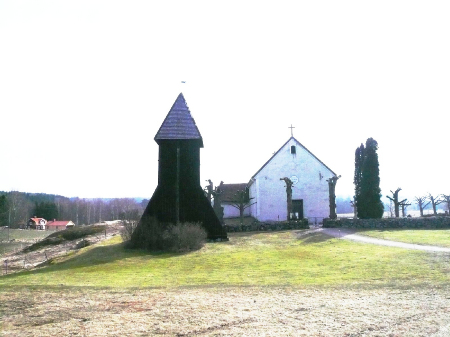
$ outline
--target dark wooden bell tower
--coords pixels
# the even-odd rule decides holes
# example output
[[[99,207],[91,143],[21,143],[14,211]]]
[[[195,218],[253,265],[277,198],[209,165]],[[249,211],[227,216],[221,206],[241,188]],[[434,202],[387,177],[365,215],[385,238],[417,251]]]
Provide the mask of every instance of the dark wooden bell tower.
[[[210,239],[226,239],[227,235],[215,213],[200,184],[200,150],[203,146],[203,140],[186,103],[184,96],[180,93],[157,133],[154,139],[159,146],[159,156],[158,185],[145,211],[143,216],[154,216],[162,223],[200,222],[206,230]]]

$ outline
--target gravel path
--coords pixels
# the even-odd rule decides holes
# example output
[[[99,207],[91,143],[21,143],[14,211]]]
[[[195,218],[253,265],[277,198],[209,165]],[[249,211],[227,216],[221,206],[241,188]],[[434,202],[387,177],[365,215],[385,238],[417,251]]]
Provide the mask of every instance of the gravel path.
[[[317,230],[334,237],[355,241],[372,244],[410,249],[426,251],[435,252],[450,252],[450,248],[413,244],[406,243],[387,240],[375,238],[354,234],[355,232],[349,229],[327,228],[321,228]]]

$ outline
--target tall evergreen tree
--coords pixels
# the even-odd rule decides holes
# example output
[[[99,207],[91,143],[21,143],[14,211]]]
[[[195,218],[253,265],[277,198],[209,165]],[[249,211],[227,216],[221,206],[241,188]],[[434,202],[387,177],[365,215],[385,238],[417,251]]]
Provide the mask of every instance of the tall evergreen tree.
[[[360,179],[358,189],[359,194],[356,199],[358,217],[362,219],[377,218],[381,218],[383,214],[384,208],[383,204],[381,201],[381,195],[379,171],[379,164],[377,151],[378,149],[378,143],[372,138],[367,139],[365,148],[363,152],[363,158]],[[355,171],[355,178],[356,176],[356,169]]]
[[[357,201],[359,200],[360,196],[360,188],[362,173],[362,168],[364,160],[364,151],[365,149],[363,144],[361,142],[361,145],[356,149],[355,154],[355,171],[354,176],[355,194],[354,199],[357,206]]]
[[[0,226],[4,226],[8,225],[8,208],[7,199],[5,195],[1,195],[0,198]]]

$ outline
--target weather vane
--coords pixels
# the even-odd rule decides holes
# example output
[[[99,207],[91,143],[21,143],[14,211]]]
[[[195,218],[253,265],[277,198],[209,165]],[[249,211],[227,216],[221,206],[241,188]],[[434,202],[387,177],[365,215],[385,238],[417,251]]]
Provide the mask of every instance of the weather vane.
[[[292,123],[290,127],[287,127],[291,129],[291,137],[293,137],[293,128],[296,128],[292,126]]]

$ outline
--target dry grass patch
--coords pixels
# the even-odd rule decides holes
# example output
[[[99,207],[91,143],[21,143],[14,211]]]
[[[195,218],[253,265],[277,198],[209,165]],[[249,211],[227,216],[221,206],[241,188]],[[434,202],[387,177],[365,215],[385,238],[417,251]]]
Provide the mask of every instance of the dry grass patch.
[[[429,285],[411,288],[393,287],[358,287],[354,288],[342,287],[230,287],[212,288],[206,287],[163,289],[120,289],[98,290],[90,288],[53,287],[49,289],[9,287],[0,291],[0,314],[2,318],[2,332],[4,336],[157,336],[388,336],[448,336],[450,325],[450,303],[449,286],[435,287]]]

